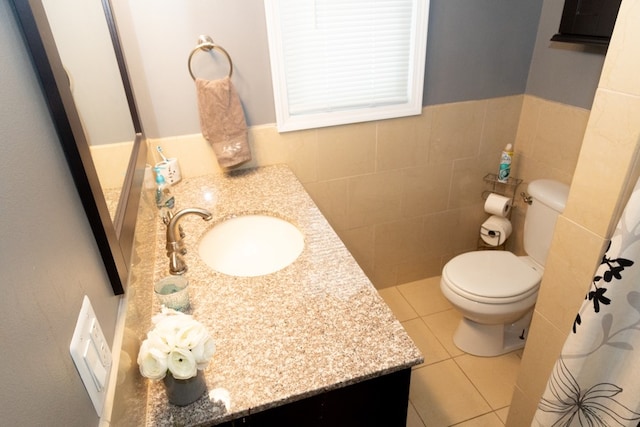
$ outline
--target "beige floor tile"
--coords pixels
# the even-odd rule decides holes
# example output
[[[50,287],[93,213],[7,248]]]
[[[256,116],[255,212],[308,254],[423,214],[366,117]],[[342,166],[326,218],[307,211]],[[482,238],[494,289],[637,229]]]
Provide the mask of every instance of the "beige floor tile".
[[[448,352],[452,356],[457,356],[466,354],[456,346],[453,341],[453,335],[462,317],[462,316],[456,309],[451,309],[438,313],[423,317],[424,321]]]
[[[398,320],[401,322],[408,320],[417,318],[419,316],[408,302],[401,294],[395,286],[378,290],[379,295],[381,296],[390,308]]]
[[[494,413],[489,413],[484,415],[483,415],[461,423],[455,425],[455,427],[502,427],[505,425],[500,418]]]
[[[402,325],[421,352],[425,360],[423,365],[427,365],[451,358],[449,354],[441,344],[431,330],[426,325],[421,318],[418,318],[402,322]]]
[[[521,360],[516,353],[510,353],[495,357],[480,357],[469,355],[463,355],[455,358],[454,360],[483,396],[494,410],[502,408],[510,404],[515,384],[518,374]]]
[[[495,411],[496,415],[500,418],[503,423],[506,424],[506,422],[508,415],[509,411],[509,407],[506,407]]]
[[[447,360],[438,363],[422,367],[413,371],[410,389],[410,399],[425,425],[431,427],[446,427],[490,412],[491,408],[453,360]]]
[[[397,288],[419,315],[423,316],[440,312],[452,308],[451,304],[442,294],[440,290],[440,276],[420,280],[397,286]]]
[[[461,318],[461,314],[449,304],[439,290],[439,276],[389,288],[378,290],[425,357],[425,363],[413,369],[406,427],[504,427],[508,414],[512,393],[522,358],[522,350],[491,358],[482,358],[468,355],[456,347],[453,341],[453,335]]]
[[[425,427],[425,426],[411,402],[410,401],[408,408],[406,427]]]

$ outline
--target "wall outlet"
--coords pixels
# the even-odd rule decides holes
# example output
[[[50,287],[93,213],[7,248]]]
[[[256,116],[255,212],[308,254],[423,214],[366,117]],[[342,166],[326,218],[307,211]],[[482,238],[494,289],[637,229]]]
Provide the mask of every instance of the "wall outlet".
[[[102,416],[112,361],[111,352],[99,324],[88,297],[85,295],[70,345],[70,352],[73,360],[99,417]]]

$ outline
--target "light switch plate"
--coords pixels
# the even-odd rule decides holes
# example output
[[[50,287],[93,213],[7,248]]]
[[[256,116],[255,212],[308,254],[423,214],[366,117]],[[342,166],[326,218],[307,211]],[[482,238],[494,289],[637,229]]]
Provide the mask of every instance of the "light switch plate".
[[[102,416],[108,383],[110,370],[112,363],[111,352],[99,324],[88,297],[84,297],[70,346],[70,352],[79,373],[99,417]]]

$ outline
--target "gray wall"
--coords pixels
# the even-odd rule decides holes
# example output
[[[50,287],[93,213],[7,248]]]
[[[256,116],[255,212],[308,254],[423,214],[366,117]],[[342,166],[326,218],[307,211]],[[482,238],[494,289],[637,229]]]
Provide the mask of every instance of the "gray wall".
[[[187,59],[200,34],[208,34],[229,52],[234,62],[234,83],[239,90],[249,125],[275,123],[275,117],[263,2],[256,0],[221,0],[206,2],[179,2],[168,0],[115,0],[114,7],[120,26],[146,133],[152,138],[200,133],[194,87],[187,70]],[[514,1],[480,0],[431,0],[425,84],[423,105],[487,98],[524,93],[543,0]],[[228,66],[220,54],[209,57],[202,52],[194,56],[194,70],[199,77],[215,78],[215,70],[226,72]],[[148,13],[151,7],[155,13]]]
[[[483,99],[524,93],[543,0],[515,1],[475,0],[431,0],[423,106],[459,101]]]
[[[515,1],[493,0],[431,0],[423,105],[429,105],[526,93],[566,104],[590,108],[604,59],[603,50],[548,41],[558,28],[564,0],[525,0]],[[194,86],[187,69],[187,59],[200,34],[208,34],[231,54],[234,64],[234,82],[240,94],[249,125],[273,123],[275,119],[263,2],[258,0],[220,0],[205,2],[178,2],[170,0],[114,0],[114,7],[120,27],[145,130],[148,136],[154,138],[200,133]],[[217,78],[229,68],[222,55],[198,53],[194,58],[194,72],[200,78]]]
[[[0,156],[2,163],[0,170],[0,270],[2,275],[0,305],[0,373],[0,424],[8,426],[97,426],[98,419],[69,354],[69,345],[84,294],[89,296],[108,341],[112,342],[119,298],[113,295],[100,256],[57,138],[12,11],[7,0],[0,0]]]
[[[526,89],[526,93],[550,100],[583,108],[590,109],[592,104],[603,65],[606,52],[605,48],[564,43],[550,42],[550,38],[558,31],[564,0],[544,0],[529,77]]]
[[[202,34],[210,35],[214,41],[228,51],[234,63],[233,81],[242,99],[248,124],[253,125],[275,122],[263,0],[176,1],[172,0],[113,0],[113,7],[121,34],[137,102],[146,136],[154,138],[201,133],[196,105],[195,85],[188,72],[187,63],[188,56],[197,44],[197,37]],[[208,79],[218,78],[228,72],[228,65],[223,55],[200,52],[194,56],[193,71],[196,76]]]

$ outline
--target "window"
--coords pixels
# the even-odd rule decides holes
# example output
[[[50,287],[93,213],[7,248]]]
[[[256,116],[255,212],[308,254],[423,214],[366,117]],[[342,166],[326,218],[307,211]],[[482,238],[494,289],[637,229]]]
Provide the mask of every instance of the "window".
[[[287,131],[421,114],[422,98],[429,0],[265,0],[270,55],[278,131]]]

